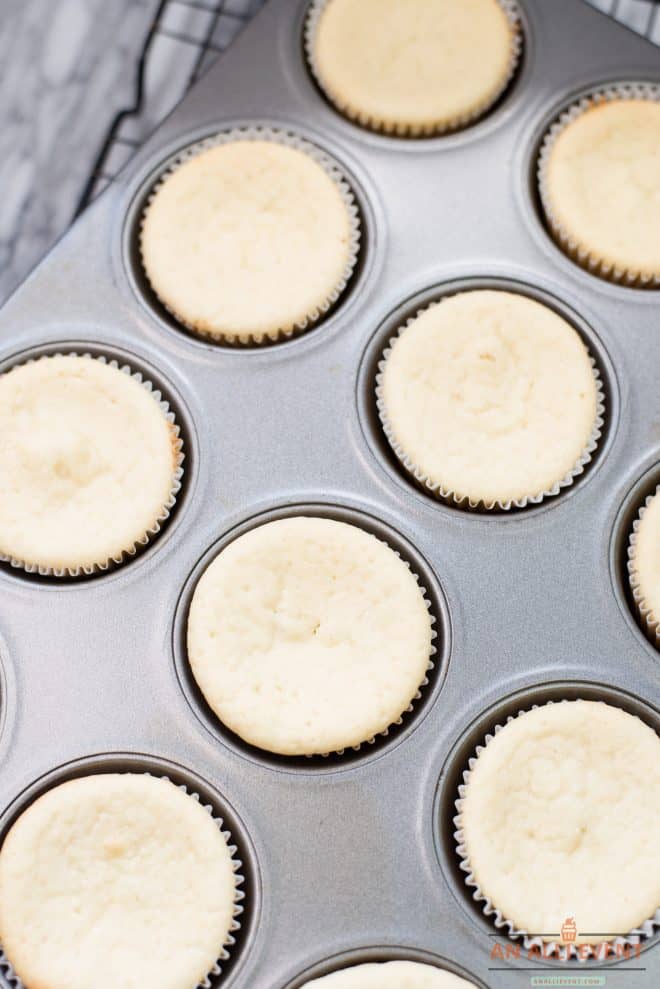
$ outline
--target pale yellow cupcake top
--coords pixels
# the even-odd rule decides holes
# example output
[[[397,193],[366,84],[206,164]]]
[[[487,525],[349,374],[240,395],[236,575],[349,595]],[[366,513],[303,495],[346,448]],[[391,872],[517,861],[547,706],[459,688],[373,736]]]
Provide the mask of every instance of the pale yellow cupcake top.
[[[574,918],[578,934],[577,943],[599,943],[626,934],[654,916],[660,900],[660,738],[641,719],[602,702],[577,700],[545,705],[517,716],[493,735],[472,764],[465,788],[459,824],[467,864],[481,892],[514,928],[558,941],[564,920]]]
[[[303,516],[266,523],[243,534],[222,550],[205,571],[195,588],[188,619],[188,655],[193,675],[211,708],[225,725],[249,743],[286,756],[324,754],[364,743],[396,722],[411,703],[425,679],[432,655],[432,623],[424,595],[408,565],[385,543],[356,526],[328,519]]]
[[[135,377],[89,356],[51,356],[17,367],[0,377],[0,554],[25,564],[56,570],[101,566],[132,551],[165,516],[172,497],[179,456],[177,434],[158,401]]]
[[[595,101],[586,109],[569,118],[553,138],[542,160],[541,179],[542,198],[551,228],[562,242],[606,267],[612,267],[633,277],[660,278],[660,102],[653,99],[616,99]]]
[[[223,341],[245,343],[277,338],[308,327],[326,311],[343,290],[355,262],[357,215],[350,190],[339,174],[332,176],[311,153],[273,139],[234,139],[194,154],[165,176],[145,210],[140,241],[145,273],[157,296],[182,324],[199,334]]]
[[[660,623],[660,493],[656,492],[644,509],[640,520],[636,528],[636,532],[630,555],[630,569],[631,579],[640,608],[647,622],[654,625]]]
[[[314,8],[308,31],[308,58],[322,89],[341,112],[360,123],[389,132],[416,135],[458,128],[481,115],[498,99],[513,72],[519,48],[518,29],[497,0],[328,0]]]
[[[306,983],[301,989],[474,989],[473,984],[454,974],[430,965],[403,960],[380,963],[367,963],[350,967]]]
[[[25,989],[176,989],[191,989],[202,981],[219,960],[233,924],[236,883],[229,847],[216,822],[197,801],[168,781],[141,774],[99,774],[64,783],[46,792],[17,819],[0,849],[0,944]]]
[[[426,479],[442,494],[488,506],[529,498],[554,490],[580,462],[594,432],[598,406],[598,393],[591,360],[578,332],[552,309],[528,297],[504,291],[474,290],[448,297],[419,313],[394,340],[381,366],[378,382],[379,410],[390,442],[409,472]]]

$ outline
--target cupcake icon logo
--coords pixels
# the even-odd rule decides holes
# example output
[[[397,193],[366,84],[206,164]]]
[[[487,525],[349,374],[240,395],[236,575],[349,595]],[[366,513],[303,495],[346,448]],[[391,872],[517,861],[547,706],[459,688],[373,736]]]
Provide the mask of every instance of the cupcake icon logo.
[[[577,929],[574,917],[568,917],[563,923],[561,929],[561,939],[564,944],[571,944],[575,942],[577,937]]]

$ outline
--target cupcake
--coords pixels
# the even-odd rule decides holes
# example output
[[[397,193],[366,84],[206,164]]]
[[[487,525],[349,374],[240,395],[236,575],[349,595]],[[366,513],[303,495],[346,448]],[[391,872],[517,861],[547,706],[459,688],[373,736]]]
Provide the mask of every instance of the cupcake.
[[[218,341],[246,344],[277,340],[312,326],[341,296],[356,263],[360,227],[354,198],[340,170],[311,145],[277,132],[255,130],[251,132],[233,132],[193,147],[168,170],[153,192],[142,219],[140,245],[145,274],[157,297],[177,320],[194,333]]]
[[[306,49],[311,70],[324,93],[341,113],[368,128],[401,135],[419,136],[455,130],[476,120],[494,105],[510,81],[519,57],[521,45],[517,7],[506,0],[379,0],[313,0],[306,28]]]
[[[424,593],[407,564],[382,541],[355,526],[319,517],[297,517],[262,524],[227,545],[206,569],[195,588],[188,617],[188,656],[192,673],[210,707],[224,725],[248,743],[281,755],[318,755],[358,746],[399,722],[425,683],[433,651],[432,621]]]
[[[349,967],[306,983],[300,989],[475,989],[474,984],[444,970],[425,964],[407,961],[393,961],[382,963],[368,963]]]
[[[182,452],[178,431],[168,407],[140,376],[88,356],[58,355],[29,362],[0,375],[0,448],[4,467],[0,479],[0,557],[27,570],[60,575],[88,573],[120,561],[157,532],[169,514],[180,486]]]
[[[637,717],[602,702],[576,700],[550,704],[519,714],[489,737],[470,764],[457,806],[458,851],[475,899],[514,935],[522,932],[546,942],[561,942],[565,920],[570,943],[594,945],[628,935],[653,918],[660,902],[660,740],[654,731]]]
[[[631,587],[642,625],[656,645],[660,648],[660,488],[646,500],[635,523],[629,546],[629,559],[628,566]]]
[[[542,203],[551,233],[566,252],[598,275],[633,285],[657,285],[660,281],[660,200],[659,189],[660,131],[660,88],[641,87],[631,90],[621,89],[596,94],[569,108],[549,132],[542,149],[539,174]]]
[[[0,942],[4,956],[26,989],[138,989],[193,989],[214,969],[235,926],[236,882],[231,852],[217,821],[196,800],[167,780],[138,774],[103,774],[84,777],[54,787],[34,802],[15,822],[0,849]]]
[[[602,398],[594,364],[576,330],[553,310],[525,296],[502,291],[474,290],[451,296],[429,306],[409,321],[387,348],[377,376],[377,406],[387,438],[406,471],[430,493],[454,502],[488,509],[518,507],[556,493],[571,482],[591,458],[602,425]]]

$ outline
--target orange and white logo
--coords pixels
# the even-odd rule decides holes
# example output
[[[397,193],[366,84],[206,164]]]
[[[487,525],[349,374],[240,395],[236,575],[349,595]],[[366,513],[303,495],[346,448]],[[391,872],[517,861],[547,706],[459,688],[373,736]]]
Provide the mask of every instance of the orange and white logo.
[[[563,923],[561,929],[561,939],[564,944],[571,944],[576,941],[577,933],[577,929],[574,917],[568,917]]]

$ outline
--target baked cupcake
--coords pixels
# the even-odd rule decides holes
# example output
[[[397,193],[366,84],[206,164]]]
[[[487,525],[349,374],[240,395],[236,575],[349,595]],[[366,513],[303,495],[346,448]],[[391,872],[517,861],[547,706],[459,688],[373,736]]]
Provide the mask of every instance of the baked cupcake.
[[[545,705],[518,715],[488,738],[467,771],[458,804],[457,838],[468,885],[475,888],[474,898],[485,904],[484,910],[508,925],[512,934],[523,932],[547,942],[561,942],[563,923],[570,917],[575,943],[594,945],[623,937],[653,918],[660,903],[660,846],[656,839],[660,831],[660,739],[650,727],[636,717],[602,702],[576,700]]]
[[[359,237],[358,212],[350,189],[340,170],[311,145],[275,131],[233,132],[195,146],[180,157],[157,185],[143,216],[140,242],[144,271],[157,297],[181,324],[200,336],[231,343],[257,343],[289,336],[313,325],[331,308],[345,288],[356,262]]]
[[[520,54],[521,39],[517,8],[508,0],[380,0],[315,0],[310,9],[306,30],[306,48],[310,67],[323,92],[341,113],[364,126],[389,133],[417,136],[455,130],[474,121],[494,105],[511,79]]]
[[[502,291],[474,290],[451,296],[429,306],[412,318],[391,342],[378,369],[377,386],[378,409],[387,438],[406,471],[429,492],[453,502],[488,509],[518,507],[556,493],[582,471],[596,445],[602,423],[602,398],[594,364],[576,330],[553,310],[525,296]]]
[[[541,199],[550,231],[565,251],[596,274],[629,284],[654,285],[660,282],[660,187],[658,162],[660,158],[660,88],[646,87],[630,91],[624,89],[596,94],[569,108],[549,132],[542,149],[539,171]]]
[[[629,546],[629,564],[630,584],[642,626],[652,640],[660,649],[660,488],[646,500],[635,523]]]
[[[399,721],[425,684],[433,650],[432,621],[424,593],[407,564],[383,542],[356,526],[319,517],[298,517],[265,523],[235,539],[221,551],[204,572],[195,589],[188,616],[188,657],[193,675],[211,709],[225,726],[252,745],[284,756],[325,754],[361,745]]]
[[[474,984],[444,970],[425,964],[407,961],[393,961],[382,963],[368,963],[346,968],[306,983],[301,989],[475,989]]]
[[[19,817],[4,840],[0,854],[0,943],[5,956],[26,989],[134,989],[188,989],[200,983],[216,966],[235,927],[236,879],[230,849],[217,821],[191,796],[166,780],[138,774],[100,774],[66,782],[45,793]]]
[[[0,557],[27,570],[48,574],[71,575],[103,569],[133,553],[157,532],[172,509],[180,484],[182,453],[178,429],[167,406],[141,377],[89,356],[57,355],[15,367],[0,377],[0,449],[4,466],[0,480]]]

